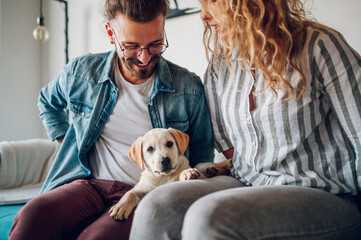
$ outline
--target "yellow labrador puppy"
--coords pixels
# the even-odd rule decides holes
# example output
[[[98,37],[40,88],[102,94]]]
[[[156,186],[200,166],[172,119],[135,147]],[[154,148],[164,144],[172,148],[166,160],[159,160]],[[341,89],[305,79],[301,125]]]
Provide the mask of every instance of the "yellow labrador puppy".
[[[149,131],[143,137],[139,137],[132,145],[128,152],[128,157],[137,164],[144,170],[141,175],[139,183],[137,184],[121,198],[119,202],[111,208],[109,212],[112,217],[117,220],[126,220],[134,208],[146,194],[158,186],[166,183],[180,180],[184,180],[200,178],[205,178],[203,174],[197,169],[190,167],[188,159],[184,156],[189,140],[189,136],[181,131],[172,128],[166,129],[157,128]],[[206,168],[207,164],[203,167]]]

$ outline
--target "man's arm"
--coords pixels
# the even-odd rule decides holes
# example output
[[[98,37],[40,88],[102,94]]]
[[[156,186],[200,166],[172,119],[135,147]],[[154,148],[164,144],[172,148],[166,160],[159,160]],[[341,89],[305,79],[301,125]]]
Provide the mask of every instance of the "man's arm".
[[[56,139],[59,144],[61,144],[63,142],[64,136],[63,136],[61,137],[60,137]]]
[[[65,110],[67,107],[66,94],[66,86],[70,64],[67,64],[63,69],[60,75],[41,89],[38,101],[38,106],[40,113],[40,118],[45,128],[48,135],[51,140],[58,140],[62,141],[62,139],[65,135],[69,127],[68,119]]]
[[[191,166],[194,166],[199,163],[204,162],[213,162],[214,156],[214,151],[213,134],[211,122],[208,108],[203,87],[201,81],[197,76],[197,80],[199,81],[199,93],[196,98],[195,98],[189,124],[190,124],[189,129],[187,133],[190,137],[189,150],[189,158]]]

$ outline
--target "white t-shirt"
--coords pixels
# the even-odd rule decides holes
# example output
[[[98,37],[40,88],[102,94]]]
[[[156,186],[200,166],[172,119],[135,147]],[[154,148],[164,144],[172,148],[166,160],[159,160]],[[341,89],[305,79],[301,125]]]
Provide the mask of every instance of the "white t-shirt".
[[[134,185],[139,181],[141,171],[140,167],[133,162],[128,158],[127,153],[131,145],[138,137],[143,135],[152,128],[148,113],[148,109],[147,105],[153,91],[154,85],[155,73],[144,83],[138,85],[134,85],[126,81],[120,73],[117,58],[114,65],[115,73],[115,80],[119,93],[116,104],[101,134],[95,142],[95,146],[89,155],[90,166],[92,171],[92,177],[100,179],[115,180]]]

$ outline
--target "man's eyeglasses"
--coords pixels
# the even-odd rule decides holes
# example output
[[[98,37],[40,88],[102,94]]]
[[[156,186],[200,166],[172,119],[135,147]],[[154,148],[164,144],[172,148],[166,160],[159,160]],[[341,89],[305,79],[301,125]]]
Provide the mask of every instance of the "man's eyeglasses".
[[[155,55],[162,54],[169,46],[165,30],[164,29],[164,34],[166,43],[165,44],[161,43],[152,44],[147,47],[141,48],[141,47],[137,45],[131,46],[126,46],[123,48],[120,43],[113,29],[111,28],[112,31],[119,46],[121,51],[122,51],[124,56],[127,58],[133,58],[137,57],[141,55],[143,49],[146,49],[150,55]]]

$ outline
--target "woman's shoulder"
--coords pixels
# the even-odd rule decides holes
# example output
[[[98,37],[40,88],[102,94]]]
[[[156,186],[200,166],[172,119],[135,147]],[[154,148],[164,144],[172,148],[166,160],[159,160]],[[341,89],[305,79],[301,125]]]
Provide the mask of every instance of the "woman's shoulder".
[[[334,29],[324,25],[318,24],[316,24],[311,26],[307,27],[307,33],[309,41],[308,42],[309,47],[323,47],[321,46],[328,47],[334,46],[336,47],[341,44],[346,43],[346,41],[342,34],[338,31]]]

